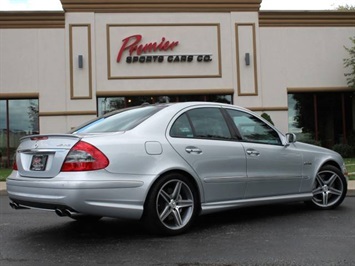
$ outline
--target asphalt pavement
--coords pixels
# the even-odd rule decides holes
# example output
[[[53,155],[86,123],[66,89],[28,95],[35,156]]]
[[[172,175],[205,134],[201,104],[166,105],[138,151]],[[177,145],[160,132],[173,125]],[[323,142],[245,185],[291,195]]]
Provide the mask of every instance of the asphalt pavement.
[[[348,189],[347,196],[355,196],[355,180],[349,180],[348,185]],[[6,182],[0,182],[0,195],[7,195],[6,188]]]

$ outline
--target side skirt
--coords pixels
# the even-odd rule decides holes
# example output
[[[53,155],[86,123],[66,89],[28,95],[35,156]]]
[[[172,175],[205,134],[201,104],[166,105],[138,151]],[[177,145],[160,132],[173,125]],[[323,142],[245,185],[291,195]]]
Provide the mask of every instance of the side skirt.
[[[313,196],[312,193],[304,193],[302,194],[286,195],[280,196],[264,197],[258,198],[244,199],[232,201],[215,202],[207,203],[203,203],[201,206],[201,214],[207,214],[220,211],[223,211],[236,208],[251,206],[264,205],[276,203],[293,202],[310,200]]]

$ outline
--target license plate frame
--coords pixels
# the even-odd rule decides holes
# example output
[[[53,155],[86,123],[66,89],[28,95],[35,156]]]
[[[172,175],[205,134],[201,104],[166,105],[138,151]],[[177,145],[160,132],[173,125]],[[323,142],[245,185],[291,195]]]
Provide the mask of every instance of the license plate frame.
[[[32,158],[30,168],[31,171],[44,171],[46,169],[46,165],[48,160],[48,155],[44,154],[35,154],[37,155],[33,155]]]

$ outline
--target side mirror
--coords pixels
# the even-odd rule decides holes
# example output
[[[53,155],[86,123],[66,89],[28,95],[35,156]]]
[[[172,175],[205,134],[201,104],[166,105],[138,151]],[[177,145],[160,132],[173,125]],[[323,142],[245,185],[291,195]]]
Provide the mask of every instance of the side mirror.
[[[286,138],[287,144],[285,145],[288,145],[292,143],[295,143],[296,141],[296,135],[293,133],[288,133],[286,134]]]

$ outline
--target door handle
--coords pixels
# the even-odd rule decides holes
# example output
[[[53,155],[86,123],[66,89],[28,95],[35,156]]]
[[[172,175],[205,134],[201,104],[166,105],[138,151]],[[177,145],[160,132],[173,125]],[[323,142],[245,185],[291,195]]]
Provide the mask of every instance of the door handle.
[[[202,152],[203,151],[198,148],[193,146],[189,146],[185,148],[185,151],[190,154],[192,153],[195,154],[201,154]]]
[[[253,149],[247,149],[247,151],[246,151],[248,155],[253,156],[258,156],[261,154],[259,152]]]

